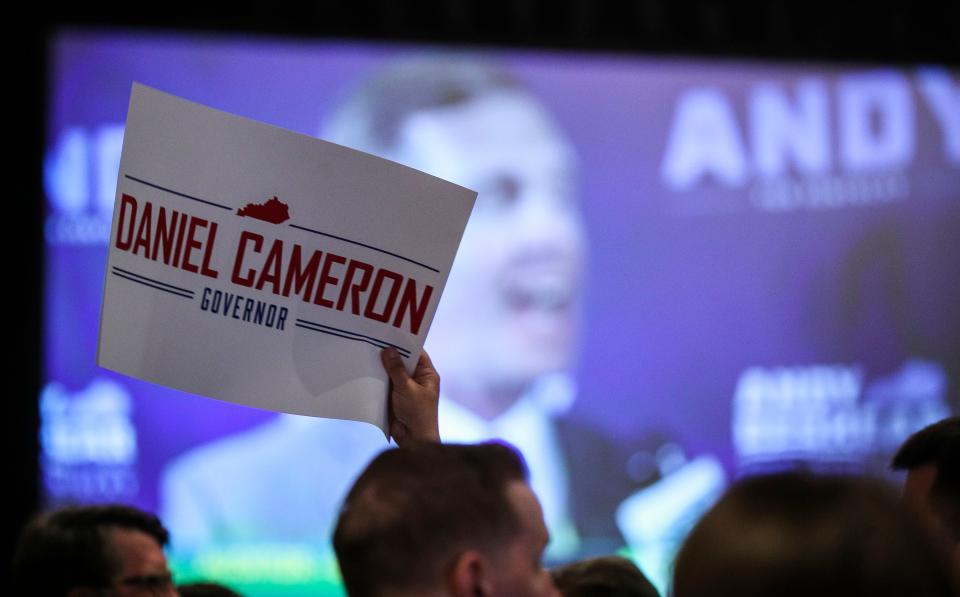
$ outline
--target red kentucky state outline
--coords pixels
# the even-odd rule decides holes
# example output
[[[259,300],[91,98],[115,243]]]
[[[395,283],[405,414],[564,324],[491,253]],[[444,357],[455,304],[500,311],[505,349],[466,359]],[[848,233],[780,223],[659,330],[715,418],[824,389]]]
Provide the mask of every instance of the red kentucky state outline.
[[[250,217],[271,223],[278,224],[290,219],[289,210],[288,205],[282,202],[275,196],[262,204],[257,204],[251,203],[237,210],[237,215],[243,217]]]

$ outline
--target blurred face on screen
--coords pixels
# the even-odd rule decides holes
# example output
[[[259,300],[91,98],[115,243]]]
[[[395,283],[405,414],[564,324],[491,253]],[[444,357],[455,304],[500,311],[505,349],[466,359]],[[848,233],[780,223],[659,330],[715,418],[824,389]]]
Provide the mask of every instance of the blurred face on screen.
[[[538,376],[569,367],[576,339],[577,298],[585,238],[573,190],[573,151],[538,103],[525,93],[502,91],[481,96],[464,104],[418,112],[408,119],[401,131],[401,150],[411,165],[475,190],[479,193],[429,335],[428,347],[443,375],[445,394],[489,419],[508,408]]]

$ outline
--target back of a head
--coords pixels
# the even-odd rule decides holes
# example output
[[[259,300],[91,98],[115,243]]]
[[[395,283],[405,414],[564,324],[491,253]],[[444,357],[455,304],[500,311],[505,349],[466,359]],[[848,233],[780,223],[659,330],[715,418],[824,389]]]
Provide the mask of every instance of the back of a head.
[[[927,466],[935,466],[936,472],[928,497],[931,506],[936,512],[944,530],[954,545],[960,545],[960,417],[950,417],[930,425],[911,435],[901,446],[891,462],[891,469],[908,471]]]
[[[892,460],[891,467],[896,470],[906,470],[926,464],[933,464],[937,465],[944,462],[950,452],[960,439],[960,417],[955,416],[944,419],[927,426],[911,435],[900,447]]]
[[[243,597],[241,594],[220,583],[208,582],[193,582],[177,586],[180,597]]]
[[[590,559],[562,566],[551,571],[555,586],[564,597],[660,597],[658,591],[634,563],[624,558],[615,556],[604,556]]]
[[[957,594],[947,558],[912,514],[902,509],[890,488],[878,481],[848,477],[791,473],[744,479],[729,490],[693,529],[675,559],[673,593],[677,597],[702,597],[720,595],[789,597],[869,595],[879,597],[924,595],[945,597]]]
[[[955,437],[944,449],[937,479],[934,484],[932,498],[937,502],[941,512],[941,520],[954,543],[955,549],[960,547],[960,437]]]
[[[50,597],[61,597],[74,587],[107,587],[118,565],[117,555],[112,552],[107,534],[111,528],[129,529],[143,532],[156,540],[161,547],[167,544],[169,537],[167,531],[157,517],[136,508],[124,505],[67,506],[38,516],[27,525],[20,537],[13,563],[13,585],[15,595]]]
[[[371,462],[352,487],[341,510],[334,535],[333,542],[345,587],[352,597],[376,596],[384,589],[413,592],[430,589],[442,582],[445,569],[458,554],[468,549],[493,550],[517,531],[519,521],[505,493],[508,483],[526,480],[526,470],[518,453],[503,444],[488,443],[479,445],[425,444],[385,451]]]

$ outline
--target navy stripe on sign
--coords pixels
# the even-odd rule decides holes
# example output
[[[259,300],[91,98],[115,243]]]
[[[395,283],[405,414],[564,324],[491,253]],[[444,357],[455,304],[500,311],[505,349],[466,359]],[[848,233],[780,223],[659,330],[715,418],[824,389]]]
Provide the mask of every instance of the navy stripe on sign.
[[[162,282],[121,268],[116,266],[112,266],[114,271],[134,277],[140,280],[153,283],[169,289],[179,291],[193,295],[194,291]]]
[[[192,300],[194,298],[193,293],[188,294],[169,289],[162,286],[141,280],[135,278],[119,272],[115,271],[114,270],[113,275],[154,289],[162,291]]]
[[[124,173],[124,177],[139,183],[168,193],[188,199],[230,211],[233,211],[233,207],[223,205],[173,190],[169,188],[158,185]]]
[[[303,328],[340,337],[365,342],[383,348],[391,346],[397,350],[401,355],[409,357],[411,351],[381,339],[313,322],[301,319],[296,319],[296,325]]]

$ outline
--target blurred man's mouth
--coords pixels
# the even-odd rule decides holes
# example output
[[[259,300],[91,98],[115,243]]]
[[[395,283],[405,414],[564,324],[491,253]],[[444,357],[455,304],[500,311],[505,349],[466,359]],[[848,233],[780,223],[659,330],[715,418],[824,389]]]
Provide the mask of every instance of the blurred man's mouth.
[[[520,313],[540,313],[552,315],[561,315],[569,311],[574,301],[575,289],[574,277],[565,271],[549,270],[528,270],[518,272],[510,276],[503,287],[505,303],[513,311]]]

